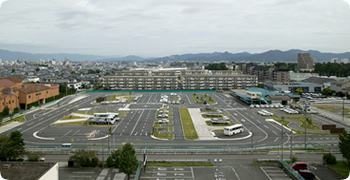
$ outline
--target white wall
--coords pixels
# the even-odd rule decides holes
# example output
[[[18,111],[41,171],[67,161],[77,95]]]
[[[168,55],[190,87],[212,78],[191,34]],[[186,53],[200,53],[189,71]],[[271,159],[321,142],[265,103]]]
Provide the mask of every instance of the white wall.
[[[48,171],[40,178],[38,179],[41,180],[59,180],[59,167],[57,162],[52,168]]]

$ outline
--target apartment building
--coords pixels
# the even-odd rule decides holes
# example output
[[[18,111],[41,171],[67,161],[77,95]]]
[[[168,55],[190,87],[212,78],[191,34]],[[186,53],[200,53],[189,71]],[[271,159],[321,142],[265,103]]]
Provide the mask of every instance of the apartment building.
[[[341,64],[341,63],[348,64],[349,63],[349,59],[347,58],[332,58],[330,62],[332,63],[336,63]]]
[[[259,82],[271,81],[278,82],[289,82],[290,80],[290,73],[287,69],[268,67],[264,67],[258,66],[254,64],[243,64],[241,67],[241,69],[244,75],[245,74],[253,75],[257,76]]]
[[[6,106],[12,111],[16,108],[22,109],[26,109],[28,104],[39,101],[41,104],[45,103],[45,99],[55,96],[59,94],[59,86],[57,85],[32,84],[24,85],[22,79],[15,77],[9,77],[5,78],[0,78],[0,112],[2,112]]]
[[[103,81],[103,87],[106,87],[110,89],[127,90],[166,90],[189,89],[225,89],[238,88],[253,87],[257,86],[257,80],[256,76],[246,75],[241,75],[241,72],[231,71],[230,70],[224,71],[212,71],[206,70],[194,71],[176,70],[178,69],[170,70],[166,70],[164,69],[160,71],[159,70],[149,71],[127,71],[115,72],[115,76],[108,76],[102,77]]]
[[[312,71],[314,70],[315,62],[315,58],[311,57],[310,54],[311,53],[298,53],[297,69],[302,71]]]

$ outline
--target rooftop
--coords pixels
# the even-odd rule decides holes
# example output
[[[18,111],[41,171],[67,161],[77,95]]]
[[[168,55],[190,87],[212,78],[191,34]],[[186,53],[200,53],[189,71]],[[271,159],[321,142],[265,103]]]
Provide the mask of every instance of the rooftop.
[[[0,166],[1,174],[2,178],[13,180],[11,179],[20,180],[26,180],[30,179],[34,180],[39,179],[49,170],[55,165],[55,163],[39,162],[33,162],[35,163],[27,162],[0,162]]]

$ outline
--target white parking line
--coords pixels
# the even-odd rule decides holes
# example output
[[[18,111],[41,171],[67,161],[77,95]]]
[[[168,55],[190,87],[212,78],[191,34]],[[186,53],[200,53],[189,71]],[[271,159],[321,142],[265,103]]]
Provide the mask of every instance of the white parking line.
[[[274,141],[275,143],[278,139],[278,136]]]
[[[192,178],[195,179],[193,169],[193,167],[191,167]]]
[[[234,168],[232,166],[232,169],[234,173],[238,179],[239,180],[240,180],[240,179]]]
[[[143,109],[142,111],[133,129],[130,134],[130,136],[131,136],[139,122],[141,118],[144,111]]]

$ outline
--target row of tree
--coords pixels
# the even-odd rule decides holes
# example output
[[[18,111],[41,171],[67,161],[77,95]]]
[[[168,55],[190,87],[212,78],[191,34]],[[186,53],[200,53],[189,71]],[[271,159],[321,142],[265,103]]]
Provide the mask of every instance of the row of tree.
[[[209,65],[205,66],[205,69],[212,70],[228,70],[228,68],[227,68],[225,63],[219,63],[221,64],[215,63],[211,64],[207,64]]]
[[[128,180],[130,177],[130,175],[136,171],[138,166],[138,162],[137,158],[135,154],[135,150],[132,144],[128,142],[120,149],[113,151],[106,161],[106,166],[109,167],[114,167],[119,168],[120,171],[123,172],[128,175]],[[76,151],[74,155],[72,155],[69,159],[69,161],[73,161],[79,163],[81,166],[86,167],[96,167],[97,165],[102,166],[103,166],[101,161],[100,163],[96,151],[81,149]]]
[[[331,62],[325,63],[325,62],[323,63],[316,63],[315,65],[315,69],[313,72],[313,73],[317,73],[321,76],[325,76],[323,75],[330,76],[345,77],[349,76],[350,68],[350,64],[346,64],[330,63]]]

